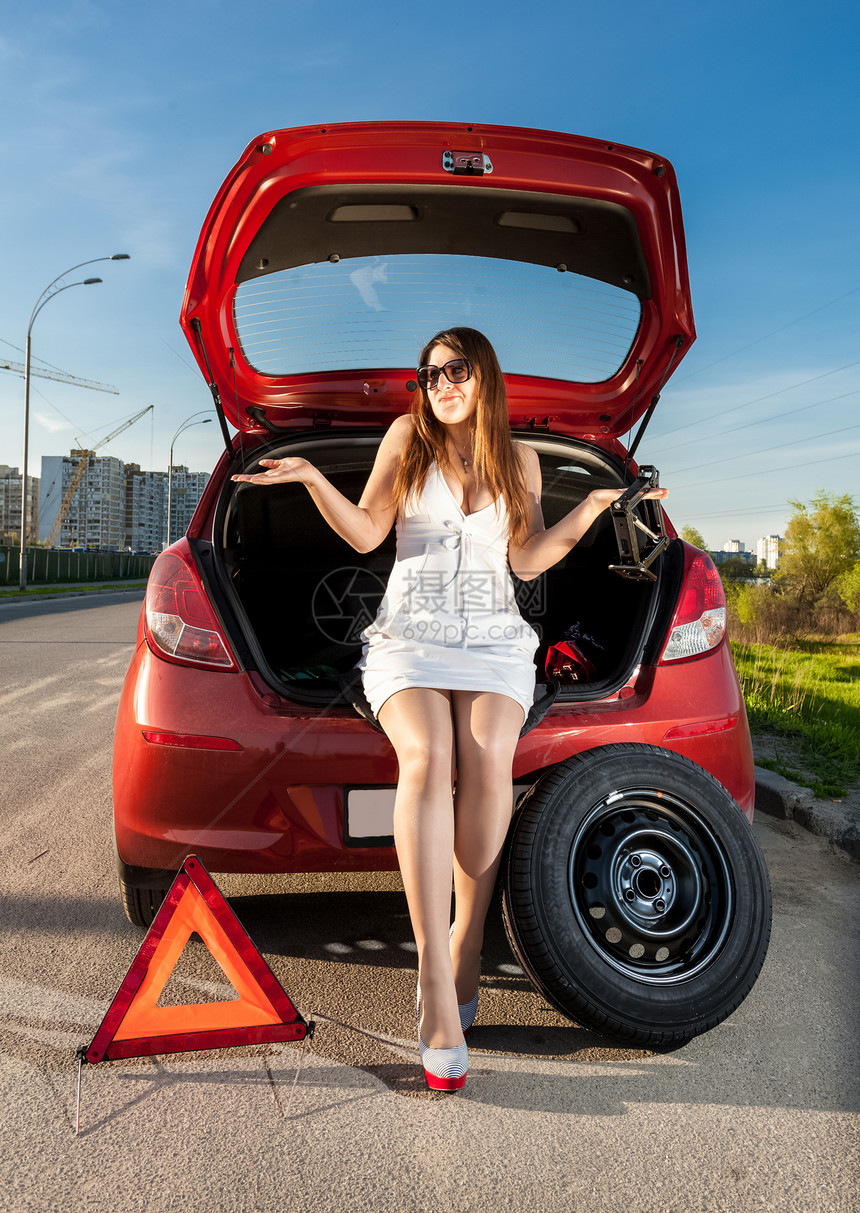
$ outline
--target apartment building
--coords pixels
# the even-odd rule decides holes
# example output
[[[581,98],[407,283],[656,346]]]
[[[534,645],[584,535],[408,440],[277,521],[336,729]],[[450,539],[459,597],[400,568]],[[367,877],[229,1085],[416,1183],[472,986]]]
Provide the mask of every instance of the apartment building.
[[[0,542],[5,535],[13,535],[20,539],[21,523],[22,476],[18,467],[0,464]],[[39,508],[40,478],[28,477],[27,489],[28,507],[28,541],[32,542],[34,538],[39,532]]]
[[[756,551],[758,562],[763,563],[770,569],[774,569],[778,567],[782,552],[783,538],[777,534],[758,538]]]
[[[205,472],[191,472],[183,465],[174,465],[172,469],[170,497],[170,541],[174,542],[185,533],[198,503],[208,481],[210,474]]]
[[[168,483],[170,478],[171,515],[170,537],[173,542],[185,533],[210,474],[191,471],[185,466],[174,466],[169,479],[167,472],[145,471],[136,463],[125,464],[112,456],[89,456],[86,471],[67,509],[59,536],[56,540],[56,546],[160,551],[167,542]],[[42,461],[39,538],[47,539],[69,492],[72,479],[79,464],[79,454],[73,451],[69,456],[43,456]]]
[[[144,471],[137,463],[127,463],[125,467],[125,523],[124,546],[134,551],[161,551],[166,540],[167,472]]]
[[[124,491],[123,462],[115,457],[90,455],[82,478],[66,511],[56,545],[60,547],[77,547],[117,550],[123,545],[124,529]],[[49,537],[69,491],[72,480],[79,467],[81,454],[74,450],[67,456],[42,456],[39,538],[44,541]]]

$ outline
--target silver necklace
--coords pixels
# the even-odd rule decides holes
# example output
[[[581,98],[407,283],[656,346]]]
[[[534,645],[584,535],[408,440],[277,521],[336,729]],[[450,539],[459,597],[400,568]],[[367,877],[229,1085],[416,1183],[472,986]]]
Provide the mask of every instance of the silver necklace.
[[[460,451],[452,436],[451,440],[460,459],[463,464],[464,469],[468,469],[469,465],[469,461]]]

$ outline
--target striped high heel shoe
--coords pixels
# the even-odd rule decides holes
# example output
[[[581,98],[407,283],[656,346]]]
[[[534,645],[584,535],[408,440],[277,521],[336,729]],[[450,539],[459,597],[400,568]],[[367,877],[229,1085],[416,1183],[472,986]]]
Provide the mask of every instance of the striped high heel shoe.
[[[419,1030],[419,1052],[426,1083],[429,1088],[434,1090],[451,1091],[462,1089],[465,1084],[468,1068],[468,1049],[465,1042],[453,1048],[433,1049],[427,1047],[421,1038]]]
[[[419,1030],[418,1035],[420,1059],[427,1085],[430,1089],[446,1091],[458,1090],[464,1088],[468,1067],[468,1050],[465,1043],[451,1048],[432,1049],[425,1045],[420,1035],[421,993],[419,984],[417,988],[416,1014]]]

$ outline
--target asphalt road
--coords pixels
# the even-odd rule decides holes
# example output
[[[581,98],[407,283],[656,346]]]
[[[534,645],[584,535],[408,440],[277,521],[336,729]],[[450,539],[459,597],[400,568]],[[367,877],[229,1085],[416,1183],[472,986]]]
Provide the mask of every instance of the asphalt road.
[[[765,850],[774,888],[774,929],[768,961],[751,996],[725,1024],[677,1051],[663,1054],[620,1046],[568,1022],[544,1004],[515,967],[495,911],[489,923],[477,1027],[470,1036],[470,1073],[464,1093],[450,1096],[427,1093],[420,1076],[414,1030],[415,963],[404,899],[397,875],[263,879],[225,875],[215,879],[305,1017],[317,1012],[318,1027],[295,1086],[300,1047],[277,1045],[108,1063],[84,1068],[81,1136],[74,1137],[76,1046],[90,1041],[142,940],[120,908],[113,865],[110,799],[111,736],[116,700],[132,647],[141,595],[0,605],[0,703],[3,723],[2,874],[3,922],[0,997],[0,1204],[7,1210],[372,1210],[581,1210],[638,1213],[690,1210],[846,1210],[858,1207],[858,1051],[860,867],[792,822],[760,817],[754,827]],[[230,996],[223,976],[200,944],[191,942],[165,991],[181,1002]]]

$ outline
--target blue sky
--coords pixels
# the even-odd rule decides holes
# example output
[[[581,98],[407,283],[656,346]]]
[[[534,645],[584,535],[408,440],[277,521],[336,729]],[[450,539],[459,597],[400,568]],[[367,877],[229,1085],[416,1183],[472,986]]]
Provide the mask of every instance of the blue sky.
[[[0,230],[2,234],[0,356],[20,359],[33,303],[50,280],[74,263],[122,251],[133,260],[88,267],[104,285],[70,290],[44,308],[34,327],[33,354],[75,375],[116,386],[118,397],[33,378],[29,470],[38,476],[41,454],[60,454],[80,439],[95,442],[150,402],[155,411],[102,450],[147,467],[166,467],[171,437],[181,421],[211,403],[177,323],[193,246],[214,193],[248,141],[267,128],[363,119],[451,120],[547,127],[638,146],[666,156],[676,168],[684,211],[698,340],[665,391],[639,455],[660,468],[674,522],[696,524],[711,547],[783,531],[790,498],[807,500],[820,488],[854,493],[860,481],[860,280],[857,53],[860,18],[853,3],[665,3],[563,4],[465,3],[452,16],[403,4],[203,2],[128,4],[99,0],[6,3],[0,38]],[[20,377],[0,371],[1,463],[21,464],[24,386]],[[220,453],[218,426],[191,427],[177,442],[175,459],[209,471]]]

